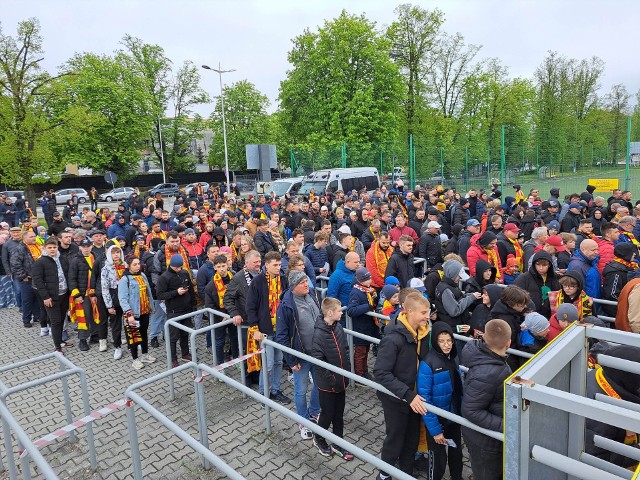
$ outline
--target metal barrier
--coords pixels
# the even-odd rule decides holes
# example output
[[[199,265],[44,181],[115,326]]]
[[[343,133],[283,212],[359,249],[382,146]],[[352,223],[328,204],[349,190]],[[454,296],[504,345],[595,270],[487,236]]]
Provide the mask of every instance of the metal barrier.
[[[12,394],[61,379],[62,384],[67,424],[74,423],[67,377],[74,375],[79,375],[81,388],[84,414],[88,416],[91,412],[85,370],[76,366],[59,352],[54,352],[0,367],[0,373],[28,366],[40,362],[52,359],[58,361],[59,371],[45,377],[9,387],[0,382],[0,404],[9,412],[7,405],[7,398]],[[19,449],[28,453],[21,456],[21,461],[23,478],[30,479],[29,457],[36,448],[28,437],[19,434],[15,427],[15,420],[9,415],[2,415],[2,426],[9,473],[11,480],[17,478],[17,473],[13,451],[13,444],[10,430],[14,431],[18,437]],[[97,470],[97,460],[92,425],[87,423],[87,436],[88,452],[91,470]],[[71,431],[69,435],[71,442],[75,442],[77,438],[75,432]],[[39,454],[34,460],[38,466],[41,462],[42,456]],[[0,472],[4,468],[0,460]]]
[[[423,275],[425,275],[429,269],[425,258],[418,257],[414,257],[414,266],[419,264],[422,263],[423,265]]]
[[[200,374],[203,368],[204,364],[199,365],[192,361],[170,370],[159,374],[132,385],[125,390],[126,411],[131,449],[132,462],[135,480],[142,480],[143,476],[134,406],[134,402],[177,436],[200,455],[202,464],[205,469],[209,469],[211,464],[230,478],[236,480],[241,480],[245,478],[232,468],[225,462],[209,450],[203,382],[203,378]],[[134,391],[162,379],[189,369],[193,369],[196,414],[200,440],[198,441]],[[207,372],[223,379],[228,377],[214,369],[207,367]]]
[[[214,333],[214,330],[234,323],[228,314],[209,308],[204,308],[196,311],[192,312],[169,319],[165,323],[165,344],[167,359],[167,370],[172,370],[172,365],[170,343],[170,325],[189,334],[189,341],[192,361],[197,364],[196,336],[202,334],[209,332]],[[194,317],[199,314],[206,314],[208,315],[210,325],[202,328],[196,329],[180,324],[178,321]],[[168,378],[170,400],[175,400],[175,393],[173,375],[169,375]],[[237,328],[239,356],[243,356],[242,328]],[[212,355],[213,363],[215,366],[218,362],[215,346],[215,335],[212,335]],[[243,383],[246,382],[245,369],[244,362],[240,362],[241,375]],[[213,322],[214,315],[227,319],[217,323]],[[197,372],[196,376],[200,376],[200,372]]]
[[[528,362],[506,382],[505,429],[505,478],[586,479],[632,479],[633,472],[585,453],[585,422],[587,418],[630,431],[640,431],[640,405],[597,394],[595,399],[586,398],[588,340],[593,339],[640,347],[640,336],[607,328],[574,324],[564,331],[538,355]],[[640,451],[626,445],[595,435],[594,444],[601,448],[640,461]],[[638,374],[640,367],[634,363],[601,354],[596,358],[601,365]]]

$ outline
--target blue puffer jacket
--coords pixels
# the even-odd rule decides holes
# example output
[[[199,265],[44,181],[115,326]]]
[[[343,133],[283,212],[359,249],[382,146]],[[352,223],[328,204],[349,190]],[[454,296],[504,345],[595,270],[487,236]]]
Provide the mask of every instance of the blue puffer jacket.
[[[328,261],[328,254],[326,248],[322,248],[318,249],[314,245],[310,245],[306,250],[305,255],[310,261],[313,266],[316,275],[328,275],[328,272],[319,272],[320,269],[323,268]]]
[[[461,414],[462,384],[459,368],[455,359],[457,354],[454,342],[449,356],[444,354],[437,342],[438,336],[445,331],[453,337],[452,328],[445,322],[434,322],[431,337],[431,348],[424,360],[420,362],[417,381],[417,393],[424,398],[427,403],[456,414]],[[430,411],[422,416],[430,436],[440,435],[443,431],[442,425],[447,423],[448,421],[439,417]]]
[[[349,305],[349,297],[354,283],[355,271],[349,270],[342,259],[336,264],[336,270],[331,275],[328,285],[327,296],[333,298],[339,299],[343,307]],[[341,322],[344,327],[344,323],[342,320]]]
[[[584,290],[587,295],[593,298],[600,298],[602,280],[599,272],[597,266],[599,259],[599,255],[593,260],[587,259],[580,250],[576,249],[569,263],[567,271],[579,271],[584,280]]]

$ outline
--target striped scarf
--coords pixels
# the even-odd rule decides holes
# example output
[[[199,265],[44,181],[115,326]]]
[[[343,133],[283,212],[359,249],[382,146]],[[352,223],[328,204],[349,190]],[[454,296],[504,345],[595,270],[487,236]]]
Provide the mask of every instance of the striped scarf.
[[[366,294],[367,298],[370,308],[374,307],[375,303],[375,297],[377,297],[377,295],[375,289],[371,287],[366,287],[362,285],[358,284],[354,284],[353,287],[354,288]]]
[[[595,238],[595,234],[591,232],[592,233],[588,233],[580,231],[578,233],[585,239],[591,239]]]
[[[616,256],[615,256],[613,260],[614,261],[621,264],[625,266],[631,270],[637,270],[639,267],[638,263],[633,261],[628,261]]]
[[[173,255],[180,255],[183,260],[183,269],[187,271],[191,279],[192,273],[190,266],[189,259],[187,255],[186,250],[180,245],[177,252],[172,252],[166,244],[164,248],[165,253],[165,257],[166,267],[169,268],[170,262]]]
[[[40,257],[42,253],[42,248],[41,246],[37,244],[29,245],[25,244],[27,247],[34,261],[38,260]]]
[[[238,247],[235,246],[235,243],[232,242],[230,246],[230,247],[232,251],[232,262],[235,262],[236,259],[238,254]]]
[[[620,235],[627,237],[629,240],[636,248],[640,248],[640,243],[635,237],[633,233],[629,232],[626,231],[620,228],[619,227],[619,231]]]
[[[219,302],[220,309],[224,309],[224,296],[227,289],[227,283],[225,283],[222,277],[219,273],[215,273],[213,277],[213,282],[216,288],[217,293]],[[225,277],[229,280],[231,280],[232,276],[228,271]]]
[[[166,240],[166,232],[165,232],[161,230],[160,232],[156,232],[152,231],[147,235],[147,237],[146,241],[147,245],[150,245],[152,239],[156,238],[160,238],[162,240]]]
[[[151,310],[150,301],[147,290],[147,285],[143,276],[139,274],[132,274],[131,277],[136,280],[139,286],[140,294],[140,315],[148,314]]]
[[[353,252],[355,248],[356,237],[352,235],[351,244],[349,248],[350,251]]]
[[[114,264],[114,267],[116,275],[117,280],[121,279],[126,269],[126,264],[123,262],[121,262],[117,264]]]
[[[622,400],[620,396],[605,378],[602,367],[598,364],[596,367],[596,373],[595,375],[596,381],[600,388],[605,392],[607,396],[620,400]],[[638,441],[638,435],[632,431],[626,430],[624,444],[629,445],[635,445]]]
[[[497,272],[496,274],[496,278],[502,278],[502,274],[501,269],[499,256],[494,248],[490,248],[492,249],[484,249],[486,253],[488,258],[488,262],[494,267],[495,267]]]
[[[384,278],[389,258],[390,258],[393,252],[392,248],[388,247],[386,251],[381,248],[378,241],[373,242],[373,251],[376,263],[376,267],[382,278]]]
[[[276,323],[276,314],[280,301],[282,290],[281,280],[279,275],[272,276],[268,273],[265,273],[268,287],[268,299],[269,309],[272,325],[275,329]]]
[[[518,270],[519,272],[523,272],[523,251],[522,247],[518,241],[519,240],[515,239],[508,238],[509,242],[513,245],[515,252],[515,257],[518,262]]]

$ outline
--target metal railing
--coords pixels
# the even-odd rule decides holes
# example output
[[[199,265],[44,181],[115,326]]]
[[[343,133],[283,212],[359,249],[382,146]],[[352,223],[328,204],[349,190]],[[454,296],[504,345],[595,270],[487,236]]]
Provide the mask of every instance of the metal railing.
[[[170,326],[189,333],[190,354],[194,363],[198,363],[198,357],[196,345],[196,339],[197,335],[205,334],[212,331],[212,361],[215,366],[218,362],[215,345],[215,330],[234,323],[228,314],[206,307],[196,311],[168,319],[165,323],[165,344],[167,360],[167,370],[171,370],[172,366],[170,336]],[[194,317],[199,314],[206,314],[208,315],[210,325],[196,329],[180,324],[179,321]],[[169,396],[170,400],[175,400],[175,392],[173,375],[168,375]],[[243,356],[242,328],[237,328],[237,337],[239,352],[239,356]],[[246,381],[244,362],[239,362],[240,366],[242,381]],[[214,324],[214,316],[222,317],[224,320]]]
[[[11,430],[17,433],[19,450],[27,452],[21,458],[22,474],[25,479],[31,479],[29,459],[36,447],[31,440],[18,432],[15,427],[17,423],[10,413],[7,407],[7,400],[10,395],[58,380],[61,380],[67,424],[74,423],[68,379],[71,375],[79,375],[83,407],[85,416],[91,413],[85,370],[76,366],[59,352],[54,352],[0,367],[0,374],[15,369],[20,369],[36,363],[53,359],[58,362],[59,372],[40,378],[9,387],[0,382],[0,403],[10,414],[2,416],[2,425],[9,475],[12,480],[17,478],[17,473],[13,451],[13,444],[11,434]],[[97,469],[97,457],[95,447],[92,424],[86,424],[87,432],[88,453],[91,471]],[[74,443],[77,439],[75,432],[72,430],[69,434],[69,440]],[[41,454],[33,458],[37,465],[41,464],[43,459]],[[4,470],[0,455],[0,471]]]
[[[204,391],[203,384],[203,378],[200,374],[203,369],[204,364],[197,364],[192,361],[134,384],[127,388],[125,392],[126,405],[125,405],[131,448],[131,453],[134,477],[135,480],[142,480],[143,476],[136,418],[134,408],[135,403],[177,436],[200,455],[203,468],[208,469],[212,465],[230,478],[236,480],[244,480],[242,476],[219,457],[209,450]],[[138,389],[179,373],[186,370],[192,370],[193,374],[195,394],[195,403],[197,422],[200,440],[196,440],[187,432],[134,391]],[[228,378],[223,374],[216,370],[207,368],[208,373],[214,372],[222,378]]]

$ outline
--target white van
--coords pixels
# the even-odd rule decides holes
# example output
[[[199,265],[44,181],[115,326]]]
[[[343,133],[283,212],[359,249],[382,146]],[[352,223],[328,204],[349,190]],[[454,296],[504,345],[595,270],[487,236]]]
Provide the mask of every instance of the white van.
[[[276,197],[280,197],[284,196],[288,193],[295,197],[305,177],[292,177],[290,178],[284,178],[268,182],[258,182],[257,187],[257,194],[262,194],[270,196],[271,192],[274,192]]]
[[[341,168],[321,170],[312,173],[306,177],[302,185],[298,191],[298,195],[308,195],[312,188],[316,194],[331,193],[341,190],[345,193],[355,190],[358,191],[364,187],[371,193],[380,187],[380,179],[376,168],[366,167],[359,168]]]

